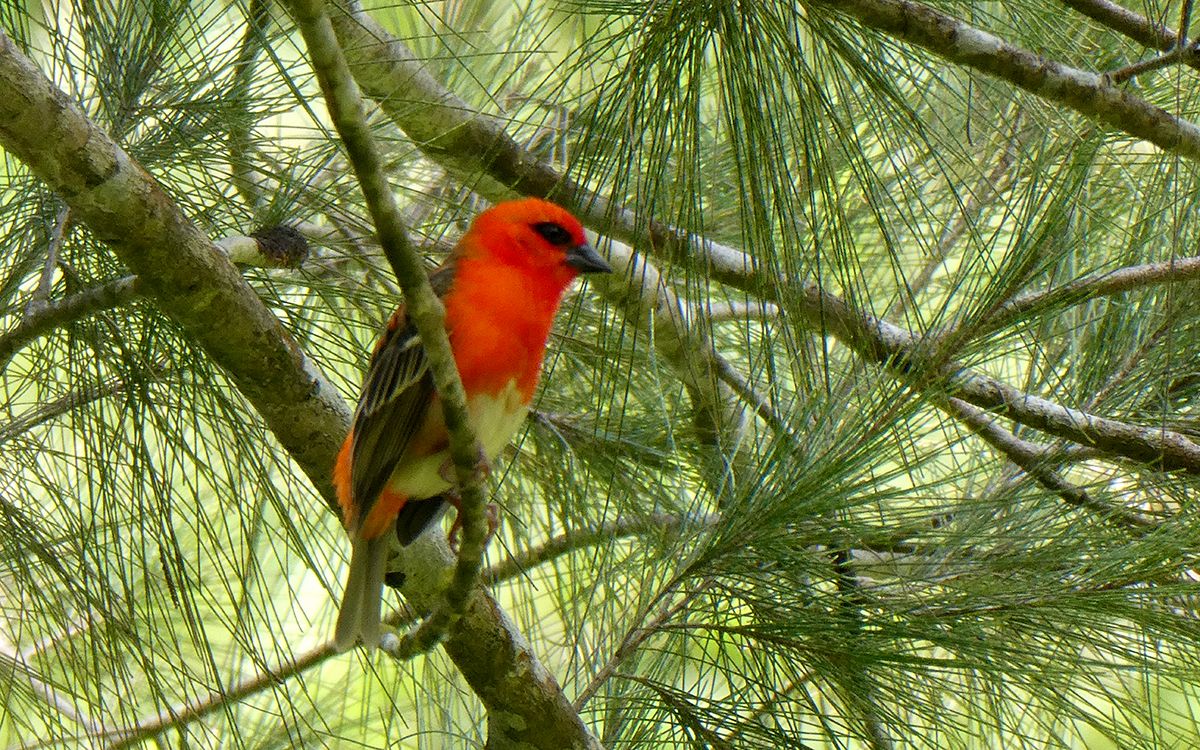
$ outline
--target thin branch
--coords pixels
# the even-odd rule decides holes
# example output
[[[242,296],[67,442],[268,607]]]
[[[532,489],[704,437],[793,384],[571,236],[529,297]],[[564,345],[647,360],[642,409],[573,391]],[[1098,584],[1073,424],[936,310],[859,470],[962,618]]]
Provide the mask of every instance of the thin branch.
[[[132,301],[139,295],[139,284],[136,276],[126,276],[99,285],[56,301],[44,301],[25,316],[17,326],[0,335],[0,371],[4,370],[16,352],[30,342],[56,328],[97,312],[114,308]]]
[[[290,0],[288,4],[303,37],[332,119],[343,142],[361,188],[385,254],[404,293],[408,315],[416,327],[427,356],[448,433],[460,504],[458,510],[462,533],[453,579],[445,591],[445,606],[435,609],[417,630],[408,633],[389,651],[398,658],[410,658],[437,645],[461,616],[478,581],[487,534],[484,493],[477,465],[479,451],[468,413],[465,393],[445,329],[445,309],[431,287],[424,261],[410,239],[367,124],[362,100],[321,0]]]
[[[97,733],[94,738],[108,742],[108,750],[121,750],[139,745],[169,730],[178,728],[212,714],[228,705],[239,702],[282,683],[287,680],[340,654],[331,642],[323,644],[276,668],[263,671],[221,692],[213,692],[198,701],[165,711],[130,728]]]
[[[1153,22],[1119,4],[1105,0],[1062,0],[1063,4],[1115,31],[1149,48],[1166,51],[1177,45],[1178,38],[1174,31],[1165,26]]]
[[[70,218],[70,208],[64,204],[57,213],[49,238],[45,260],[39,282],[31,300],[26,307],[26,314],[31,315],[42,311],[47,304],[51,290],[54,275],[57,268],[58,258],[66,233]],[[3,369],[2,363],[0,369]]]
[[[768,425],[778,433],[788,438],[797,446],[803,442],[786,418],[779,413],[766,397],[758,393],[748,381],[724,357],[714,353],[712,360],[713,366],[718,377],[724,383],[746,403],[754,409],[756,414]]]
[[[128,386],[123,380],[112,380],[104,383],[93,384],[73,389],[64,396],[42,404],[14,418],[5,424],[0,425],[0,446],[26,432],[81,407],[99,400],[123,393]]]
[[[57,328],[97,313],[124,305],[136,299],[144,291],[137,276],[131,275],[103,283],[59,300],[42,302],[30,310],[17,326],[0,335],[0,371],[4,370],[17,351],[37,338]],[[231,262],[246,266],[294,268],[303,265],[309,253],[306,239],[292,228],[282,226],[260,231],[250,236],[233,235],[216,241],[215,246],[227,254]]]
[[[844,668],[834,675],[834,679],[842,683],[846,689],[848,701],[859,714],[864,725],[867,743],[872,750],[892,750],[894,743],[881,717],[876,687],[865,667],[852,651],[843,655],[841,659]],[[846,549],[830,550],[830,557],[834,567],[836,585],[838,592],[838,606],[853,625],[858,636],[864,627],[863,607],[865,603],[861,583],[853,569],[851,551]]]
[[[711,323],[730,322],[743,322],[756,319],[772,319],[778,317],[779,313],[778,307],[773,304],[735,302],[721,303],[709,302],[704,304],[701,312]]]
[[[1185,48],[1188,44],[1191,19],[1191,15],[1193,7],[1193,0],[1184,0],[1181,15],[1177,40],[1177,48]]]
[[[589,282],[606,299],[618,307],[630,325],[640,327],[649,323],[654,333],[654,347],[686,388],[693,406],[694,422],[698,437],[722,456],[732,453],[739,447],[745,420],[744,410],[720,374],[722,361],[704,327],[689,320],[683,303],[669,287],[656,266],[622,242],[609,240],[606,255],[615,272],[590,278]],[[704,477],[716,488],[724,481],[724,472],[704,471]]]
[[[640,684],[657,694],[662,703],[673,711],[680,724],[687,729],[693,738],[694,746],[708,748],[715,750],[734,750],[734,746],[730,744],[714,730],[706,726],[702,718],[698,716],[689,700],[691,696],[669,688],[643,676],[629,673],[619,673],[617,677]],[[791,746],[796,750],[811,750],[806,745]]]
[[[642,625],[638,625],[629,629],[606,663],[599,668],[593,677],[577,696],[573,704],[575,710],[580,711],[631,654],[647,639],[659,631],[662,626],[684,608],[697,596],[711,586],[711,582],[703,581],[695,588],[685,594],[675,604],[665,603],[657,616]],[[650,612],[646,611],[638,620],[644,618]]]
[[[1139,513],[1106,504],[1095,499],[1084,490],[1072,484],[1051,468],[1048,460],[1048,451],[1040,446],[1021,439],[999,426],[996,418],[957,398],[948,398],[943,405],[944,409],[965,423],[969,429],[1023,470],[1047,490],[1057,495],[1067,504],[1092,511],[1108,521],[1128,530],[1144,533],[1157,527],[1158,522]]]
[[[824,6],[837,13],[852,16],[864,25],[924,48],[948,60],[1005,80],[1046,100],[1067,106],[1086,116],[1189,159],[1200,159],[1200,129],[1195,124],[1173,115],[1126,91],[1107,84],[1103,76],[1068,66],[1015,46],[998,37],[924,4],[907,0],[816,0],[809,4]]]
[[[778,691],[776,696],[764,701],[734,727],[724,736],[724,740],[731,745],[742,746],[737,744],[740,739],[751,726],[773,711],[799,689],[813,680],[815,673],[807,672]]]
[[[490,586],[570,553],[586,547],[609,543],[627,537],[649,532],[658,533],[677,532],[685,528],[698,528],[715,525],[720,517],[713,515],[683,516],[661,513],[656,513],[644,518],[622,519],[595,527],[566,532],[543,542],[537,546],[511,556],[483,573],[481,578]]]
[[[50,683],[40,678],[38,673],[21,651],[0,634],[0,659],[11,661],[13,666],[5,671],[10,674],[18,674],[23,675],[32,693],[57,713],[81,726],[88,735],[100,735],[106,732],[104,725],[99,721],[87,715],[72,701],[61,693]]]
[[[1200,256],[1196,256],[1126,267],[1103,273],[1086,276],[1046,290],[1022,294],[997,307],[991,315],[982,320],[970,323],[965,329],[972,338],[980,337],[1030,317],[1042,310],[1087,302],[1099,297],[1110,296],[1157,285],[1200,281]],[[938,335],[944,340],[957,337],[962,334],[962,329],[952,328]]]
[[[1102,74],[1104,79],[1111,85],[1119,85],[1139,75],[1158,70],[1177,64],[1187,64],[1199,58],[1195,49],[1188,47],[1177,47],[1159,56],[1128,65]]]

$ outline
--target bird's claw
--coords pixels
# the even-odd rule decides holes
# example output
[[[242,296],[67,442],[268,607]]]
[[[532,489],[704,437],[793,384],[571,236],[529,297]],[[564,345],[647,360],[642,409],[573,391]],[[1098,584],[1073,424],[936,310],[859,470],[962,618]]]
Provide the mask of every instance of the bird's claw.
[[[456,508],[456,516],[448,535],[448,542],[452,551],[458,553],[462,525],[461,500],[458,496],[448,497],[448,501]],[[499,507],[494,503],[486,503],[485,511],[487,526],[487,531],[484,541],[485,546],[494,535],[498,528],[499,520]]]
[[[478,482],[487,478],[490,474],[490,465],[482,446],[477,441],[476,446],[476,461],[473,467],[473,479]],[[453,459],[448,457],[440,466],[438,471],[440,478],[453,486],[458,486],[457,472]]]

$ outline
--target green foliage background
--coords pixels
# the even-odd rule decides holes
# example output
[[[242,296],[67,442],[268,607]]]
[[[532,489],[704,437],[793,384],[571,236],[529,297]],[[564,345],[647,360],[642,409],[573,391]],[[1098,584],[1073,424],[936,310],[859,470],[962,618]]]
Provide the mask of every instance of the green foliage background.
[[[694,428],[697,407],[647,319],[588,287],[569,298],[554,336],[536,412],[489,485],[504,513],[487,559],[495,565],[565,534],[567,553],[535,559],[494,586],[495,594],[606,747],[1188,747],[1197,743],[1196,479],[1016,427],[1016,435],[1046,447],[1051,465],[1095,502],[1089,509],[1066,504],[943,410],[946,384],[935,376],[901,377],[866,361],[843,341],[788,314],[809,281],[918,335],[958,331],[948,358],[1050,401],[1125,422],[1195,434],[1200,310],[1192,281],[1046,305],[1005,326],[990,325],[1003,301],[1096,272],[1197,254],[1197,165],[1094,125],[1056,105],[877,34],[827,10],[784,2],[444,2],[371,5],[371,14],[417,53],[437,79],[566,173],[637,212],[747,252],[765,285],[758,295],[719,284],[702,265],[654,259],[700,331],[782,418],[786,430],[754,416],[720,435],[730,472],[714,474],[711,443]],[[329,638],[348,550],[340,524],[221,370],[146,300],[69,320],[16,352],[0,372],[0,740],[5,747],[120,746],[123,731],[167,717],[154,747],[482,746],[484,710],[440,651],[407,663],[359,653],[321,659],[223,702],[212,698],[320,648]],[[245,269],[247,279],[346,398],[355,395],[376,330],[398,298],[290,21],[280,7],[222,0],[6,3],[0,26],[215,238],[289,221],[332,230],[300,270]],[[0,337],[23,321],[31,302],[53,302],[128,273],[86,227],[60,221],[62,204],[8,154],[0,167]],[[1145,57],[1147,51],[1049,0],[943,4],[949,12],[1025,48],[1087,70],[1105,70]],[[435,260],[483,205],[470,180],[445,172],[378,111],[370,115],[413,232]],[[1135,79],[1133,92],[1187,119],[1197,116],[1196,72],[1183,66]],[[1178,18],[1178,4],[1151,1],[1136,9],[1151,18]],[[1138,510],[1154,523],[1134,528],[1103,508]],[[215,708],[194,722],[170,718],[202,703]],[[622,533],[587,534],[610,523]]]

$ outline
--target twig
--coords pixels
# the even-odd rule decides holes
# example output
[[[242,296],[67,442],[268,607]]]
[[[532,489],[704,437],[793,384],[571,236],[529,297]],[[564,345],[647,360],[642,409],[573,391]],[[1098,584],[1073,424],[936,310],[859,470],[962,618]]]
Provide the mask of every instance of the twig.
[[[199,720],[233,703],[237,703],[294,677],[340,655],[330,640],[273,669],[268,669],[246,678],[221,693],[213,693],[198,701],[175,707],[127,729],[108,731],[106,739],[115,743],[108,750],[121,750],[157,736],[163,732]],[[480,577],[491,586],[524,574],[532,568],[586,547],[647,531],[667,531],[694,523],[707,524],[716,521],[711,517],[694,518],[655,514],[649,518],[622,520],[591,529],[583,529],[562,534],[493,566],[483,572]],[[409,608],[403,607],[384,617],[385,623],[394,628],[409,627],[418,620],[418,614]]]
[[[787,420],[775,408],[766,397],[758,393],[753,387],[724,357],[714,353],[712,357],[712,365],[719,379],[727,385],[746,403],[754,409],[756,414],[768,425],[798,446],[802,444],[800,437]]]
[[[47,306],[53,279],[57,266],[59,254],[64,241],[70,217],[70,208],[64,204],[57,213],[49,238],[45,260],[39,282],[25,310],[27,315],[34,315],[41,312]],[[0,364],[0,370],[4,366]]]
[[[706,726],[702,718],[697,716],[689,701],[690,696],[669,688],[643,676],[627,673],[618,673],[617,677],[640,684],[657,694],[662,703],[674,712],[678,720],[692,735],[694,747],[710,748],[714,750],[734,750],[734,746],[728,742],[714,730]],[[790,746],[794,750],[811,750],[806,745]]]
[[[1080,304],[1099,297],[1110,296],[1156,285],[1200,281],[1200,256],[1196,256],[1126,267],[1077,279],[1047,290],[1027,293],[1014,298],[997,307],[991,315],[981,320],[970,323],[966,328],[972,338],[983,336],[1027,318],[1041,310],[1071,304]],[[938,334],[943,340],[959,336],[963,330],[952,328]]]
[[[735,452],[740,445],[745,421],[744,410],[726,378],[721,377],[722,359],[714,348],[706,328],[689,320],[685,305],[670,288],[655,265],[621,241],[609,240],[606,255],[615,272],[590,278],[589,282],[606,299],[620,309],[630,325],[639,327],[649,323],[653,331],[655,348],[687,390],[693,407],[697,436],[720,456]],[[702,475],[716,493],[726,486],[724,473],[715,471],[710,467],[702,467]],[[766,403],[743,382],[744,391],[749,394],[756,409],[761,406],[771,413]],[[775,424],[783,424],[783,420],[777,416]]]
[[[1153,58],[1128,65],[1118,69],[1106,72],[1102,76],[1109,84],[1116,85],[1123,83],[1136,76],[1171,66],[1178,63],[1187,63],[1197,58],[1196,53],[1192,48],[1184,47],[1176,47],[1168,52]]]
[[[570,531],[549,539],[535,547],[509,557],[483,573],[481,577],[489,586],[520,574],[528,570],[585,547],[609,542],[646,532],[669,532],[686,528],[712,526],[719,520],[716,515],[680,516],[662,513],[655,513],[645,518],[622,519],[592,528]]]
[[[4,370],[16,352],[31,341],[57,327],[103,310],[108,310],[126,303],[137,297],[140,291],[137,276],[126,276],[94,287],[54,302],[43,302],[36,310],[26,315],[17,326],[0,335],[0,371]]]
[[[726,743],[737,746],[737,742],[750,726],[756,723],[765,716],[775,710],[777,706],[799,689],[813,680],[815,673],[807,672],[791,682],[777,692],[776,696],[764,701],[727,733],[724,737]]]
[[[470,425],[465,394],[445,330],[444,309],[430,285],[424,262],[409,238],[365,118],[362,100],[321,0],[290,0],[289,5],[303,36],[332,119],[347,150],[385,254],[405,295],[408,314],[418,331],[427,356],[450,439],[450,449],[461,503],[458,514],[463,529],[453,579],[445,591],[445,606],[435,610],[415,631],[406,634],[391,652],[399,658],[409,658],[438,644],[464,611],[477,582],[487,535],[484,494],[476,467],[478,453],[476,438]]]
[[[756,319],[770,319],[778,317],[779,311],[777,305],[766,303],[750,303],[738,302],[718,303],[710,302],[703,305],[702,312],[711,323],[727,322],[728,321],[743,322]]]
[[[122,750],[139,744],[160,735],[167,730],[180,727],[209,715],[228,705],[248,698],[320,664],[339,653],[331,642],[317,647],[277,668],[263,671],[221,692],[213,692],[199,701],[165,711],[130,728],[97,733],[95,737],[109,743],[108,750]]]
[[[616,671],[625,660],[648,638],[658,632],[661,626],[689,604],[693,599],[712,585],[711,581],[704,581],[685,594],[674,604],[666,603],[656,617],[642,625],[635,626],[628,630],[606,663],[598,670],[590,681],[580,692],[573,703],[575,710],[580,711],[599,689]],[[655,606],[653,601],[646,611],[637,620],[644,618],[649,608]],[[655,601],[669,592],[664,588]]]
[[[1190,20],[1193,4],[1193,0],[1184,0],[1182,8],[1177,39],[1177,48],[1182,49],[1188,46],[1188,37],[1190,26]]]
[[[917,341],[908,331],[857,310],[841,299],[808,281],[797,290],[808,297],[808,302],[799,307],[800,312],[819,311],[826,329],[862,356],[886,367],[895,374],[920,382],[925,389],[936,386],[945,393],[985,409],[1002,411],[1009,417],[1027,426],[1112,454],[1155,465],[1165,471],[1178,470],[1200,475],[1200,446],[1180,433],[1155,427],[1145,427],[1102,417],[1064,406],[1022,391],[993,378],[964,368],[956,363],[940,364],[924,352],[931,347]]]
[[[30,342],[56,328],[94,314],[121,306],[137,298],[144,290],[137,276],[130,275],[103,283],[56,301],[44,301],[25,316],[17,326],[0,335],[0,371],[4,370],[16,352]],[[308,246],[302,235],[287,227],[277,227],[249,236],[231,235],[213,243],[228,255],[231,262],[246,266],[295,268],[303,264],[308,255]]]
[[[123,393],[128,386],[123,380],[112,380],[105,383],[93,384],[73,389],[64,396],[42,404],[14,418],[0,427],[0,445],[34,428],[46,423],[75,409],[98,400]]]
[[[854,652],[844,654],[842,661],[846,671],[833,677],[845,685],[849,703],[858,711],[865,726],[867,743],[874,750],[892,750],[894,743],[885,726],[877,706],[876,689],[866,670],[860,663]],[[861,585],[856,573],[851,569],[852,555],[848,549],[835,549],[829,553],[834,566],[839,608],[845,612],[857,638],[863,628],[863,617],[862,610],[864,603]]]

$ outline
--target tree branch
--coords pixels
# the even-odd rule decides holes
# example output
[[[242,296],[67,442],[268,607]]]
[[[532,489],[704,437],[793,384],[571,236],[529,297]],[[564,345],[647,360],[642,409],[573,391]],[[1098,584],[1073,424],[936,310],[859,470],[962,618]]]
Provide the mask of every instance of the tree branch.
[[[138,277],[126,276],[99,285],[56,301],[43,301],[27,314],[17,326],[0,335],[0,371],[4,370],[18,350],[35,339],[60,326],[100,311],[115,308],[136,298],[139,293]]]
[[[486,503],[477,466],[479,451],[467,410],[466,396],[445,328],[445,308],[431,287],[423,259],[410,240],[365,119],[363,104],[321,0],[289,0],[288,4],[302,34],[333,121],[341,137],[372,216],[382,248],[405,295],[407,314],[417,329],[429,363],[448,433],[460,504],[457,512],[463,530],[452,582],[445,589],[445,606],[434,608],[428,619],[388,650],[400,658],[410,658],[437,645],[462,614],[476,586],[487,536]]]
[[[1067,66],[1010,44],[1004,40],[921,3],[904,0],[812,0],[809,4],[826,7],[835,12],[852,16],[864,25],[929,50],[951,62],[958,63],[1007,81],[1046,100],[1065,105],[1086,116],[1189,159],[1200,159],[1200,128],[1132,94],[1108,84],[1101,75]]]
[[[997,307],[990,316],[962,328],[952,328],[939,335],[942,340],[955,339],[965,333],[975,339],[1027,318],[1041,310],[1072,304],[1080,304],[1099,297],[1114,295],[1151,286],[1200,280],[1200,256],[1196,256],[1126,267],[1103,273],[1086,276],[1046,290],[1022,294]]]
[[[936,348],[919,343],[912,334],[892,324],[855,309],[843,300],[826,292],[811,281],[800,285],[808,300],[797,309],[808,316],[817,313],[829,332],[862,356],[917,384],[922,390],[936,387],[945,394],[990,410],[996,410],[1027,426],[1120,456],[1155,465],[1164,471],[1179,470],[1200,475],[1200,446],[1179,433],[1155,427],[1142,427],[1063,406],[1019,390],[988,376],[966,369],[954,362],[941,364],[927,353]]]
[[[144,291],[222,367],[336,513],[329,472],[351,419],[349,409],[311,360],[306,357],[225,256],[180,211],[158,184],[25,58],[7,36],[0,31],[0,145],[23,162],[71,207],[72,215],[113,247],[119,257],[139,278]],[[551,725],[562,731],[547,740],[549,748],[598,746],[508,618],[481,592],[469,607],[445,646],[494,715],[497,707],[508,710],[501,716],[538,732]],[[451,561],[434,555],[409,561],[411,579],[429,582],[443,575]],[[504,651],[492,647],[497,643],[509,644]]]
[[[1104,0],[1062,0],[1063,4],[1115,31],[1149,48],[1166,51],[1177,45],[1177,34],[1167,27],[1150,21],[1144,17],[1118,4]],[[1194,66],[1200,63],[1192,62]]]
[[[1121,527],[1141,534],[1156,527],[1158,523],[1142,514],[1102,503],[1089,495],[1086,491],[1072,484],[1051,468],[1047,451],[1034,444],[1019,438],[996,424],[996,418],[957,398],[948,398],[944,405],[945,410],[965,423],[969,429],[1023,470],[1045,489],[1058,496],[1069,505],[1086,509]]]

